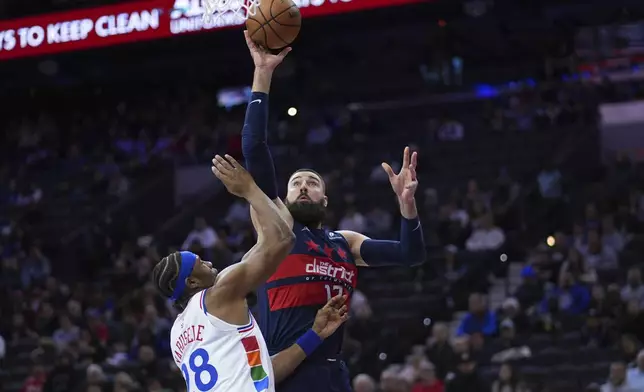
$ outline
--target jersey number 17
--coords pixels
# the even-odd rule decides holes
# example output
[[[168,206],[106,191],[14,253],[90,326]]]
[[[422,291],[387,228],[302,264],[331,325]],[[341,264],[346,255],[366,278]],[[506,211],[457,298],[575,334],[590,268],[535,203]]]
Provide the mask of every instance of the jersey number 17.
[[[335,285],[325,284],[325,289],[327,297],[327,301],[336,296],[340,295],[340,296],[344,294],[344,289],[342,285]]]

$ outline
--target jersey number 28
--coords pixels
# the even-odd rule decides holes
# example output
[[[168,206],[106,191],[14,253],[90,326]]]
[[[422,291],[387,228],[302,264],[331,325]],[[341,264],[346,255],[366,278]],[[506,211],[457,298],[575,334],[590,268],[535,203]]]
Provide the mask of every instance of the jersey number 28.
[[[201,391],[209,391],[216,385],[218,378],[218,374],[216,368],[212,365],[208,363],[209,359],[210,359],[207,351],[203,348],[199,348],[192,353],[188,361],[190,370],[194,373],[194,382],[196,390]],[[181,367],[186,383],[188,392],[191,392],[190,383],[190,374],[188,371],[188,366],[184,363]]]

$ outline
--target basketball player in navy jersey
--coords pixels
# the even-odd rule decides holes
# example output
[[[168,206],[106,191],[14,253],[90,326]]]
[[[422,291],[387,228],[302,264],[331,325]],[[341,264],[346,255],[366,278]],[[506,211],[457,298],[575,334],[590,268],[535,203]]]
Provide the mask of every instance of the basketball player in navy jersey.
[[[248,106],[242,136],[242,146],[247,168],[259,186],[276,204],[282,217],[291,227],[296,237],[295,245],[290,253],[258,293],[259,324],[271,354],[277,353],[295,342],[302,333],[310,329],[317,311],[332,297],[339,294],[351,295],[357,285],[357,267],[372,267],[398,265],[410,266],[422,263],[426,257],[422,230],[417,211],[414,196],[418,183],[416,176],[417,153],[405,148],[401,170],[397,175],[387,163],[382,164],[399,202],[401,214],[400,241],[373,240],[360,233],[349,231],[328,232],[322,229],[328,201],[324,181],[318,173],[310,169],[301,169],[292,174],[288,181],[286,198],[282,201],[278,196],[274,164],[267,143],[268,97],[273,71],[289,52],[290,47],[275,55],[268,53],[255,45],[245,32],[248,46],[255,65],[251,99]],[[343,337],[343,327],[325,340],[318,342],[319,346],[293,374],[277,386],[277,392],[351,392],[348,370],[339,356]],[[251,216],[256,227],[255,213],[251,208]]]

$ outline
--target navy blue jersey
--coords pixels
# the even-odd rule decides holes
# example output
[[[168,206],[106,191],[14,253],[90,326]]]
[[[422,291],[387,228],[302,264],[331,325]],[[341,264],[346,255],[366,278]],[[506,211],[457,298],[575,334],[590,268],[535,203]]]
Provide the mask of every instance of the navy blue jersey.
[[[278,269],[259,290],[257,307],[259,319],[258,323],[267,344],[270,354],[273,355],[289,347],[305,332],[312,327],[317,311],[324,306],[331,297],[341,294],[351,296],[357,284],[357,268],[346,240],[342,235],[322,229],[310,229],[294,222],[293,231],[296,236],[296,242],[290,254],[280,265]],[[313,356],[319,358],[332,358],[337,356],[341,349],[344,329],[343,325],[317,349]]]

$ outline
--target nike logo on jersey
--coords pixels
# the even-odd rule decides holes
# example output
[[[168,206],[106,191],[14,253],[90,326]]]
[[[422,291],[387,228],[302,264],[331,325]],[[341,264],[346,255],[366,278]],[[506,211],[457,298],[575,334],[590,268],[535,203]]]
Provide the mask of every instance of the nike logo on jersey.
[[[261,103],[262,101],[261,99],[257,99],[252,101],[249,103],[249,105],[255,103]]]

